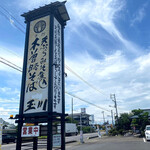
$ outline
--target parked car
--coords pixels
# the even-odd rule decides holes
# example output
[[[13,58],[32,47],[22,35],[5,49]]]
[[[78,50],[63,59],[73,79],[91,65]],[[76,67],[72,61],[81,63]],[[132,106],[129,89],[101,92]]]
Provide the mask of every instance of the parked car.
[[[150,125],[147,125],[145,129],[145,136],[146,140],[150,140]]]
[[[16,137],[12,135],[8,134],[3,134],[2,137],[2,143],[7,143],[8,144],[10,142],[14,142],[15,144],[16,140]]]

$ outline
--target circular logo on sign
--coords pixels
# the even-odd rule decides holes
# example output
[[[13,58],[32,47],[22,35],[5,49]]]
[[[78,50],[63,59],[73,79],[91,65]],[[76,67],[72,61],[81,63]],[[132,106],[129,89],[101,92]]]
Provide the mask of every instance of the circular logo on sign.
[[[39,33],[43,31],[46,27],[46,22],[42,20],[38,22],[37,22],[34,27],[34,31],[35,33]]]

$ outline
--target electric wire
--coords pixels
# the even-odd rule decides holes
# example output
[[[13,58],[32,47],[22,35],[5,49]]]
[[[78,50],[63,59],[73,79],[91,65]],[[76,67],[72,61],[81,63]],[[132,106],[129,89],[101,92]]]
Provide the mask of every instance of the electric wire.
[[[85,80],[71,69],[69,66],[65,65],[66,69],[68,70],[76,76],[90,87],[96,91],[104,95],[105,96],[109,96],[105,94],[91,84]],[[18,21],[17,20],[17,19],[10,14],[9,11],[4,8],[5,7],[0,6],[0,7],[8,13],[13,19],[17,21],[18,25],[19,23],[24,29],[24,26]],[[25,34],[25,32],[21,29],[19,28],[13,23],[19,30]],[[4,14],[0,11],[6,18],[7,19],[10,21],[10,19]]]
[[[9,63],[17,68],[20,68],[18,69],[22,70],[22,68],[11,62],[1,57],[0,58],[1,59]]]
[[[65,68],[75,75],[76,76],[90,87],[97,91],[98,92],[104,95],[105,96],[109,96],[103,93],[91,84],[85,80],[71,69],[71,68],[66,65],[65,64]]]
[[[104,110],[108,112],[110,112],[110,110],[108,110],[102,107],[96,105],[90,102],[80,98],[80,97],[77,96],[66,91],[65,92],[65,93],[80,100],[94,106],[102,110]]]
[[[82,101],[94,106],[103,110],[110,112],[110,110],[108,110],[102,107],[96,105],[92,103],[82,99],[83,98],[81,98],[66,91],[65,92],[65,93],[76,98],[77,98]],[[12,62],[11,65],[0,60],[0,62],[1,62],[9,66],[10,67],[12,67],[12,68],[17,70],[21,72],[23,71],[13,66],[12,66]],[[15,66],[17,66],[16,64]],[[1,58],[1,57],[0,56],[0,58]],[[9,62],[9,61],[8,60],[8,62]],[[19,66],[19,68],[20,68],[20,67]]]
[[[69,66],[65,65],[65,68],[75,75],[76,76],[90,87],[100,93],[104,95],[104,96],[108,96],[107,95],[103,93],[91,84],[85,80],[71,69]],[[7,18],[5,19],[11,20],[4,14],[3,15]],[[25,34],[25,32],[21,30],[19,29],[21,28],[16,27],[21,31]],[[2,13],[1,10],[0,12]],[[15,24],[14,23],[14,25],[15,25]]]
[[[10,16],[21,26],[25,29],[25,27],[12,15],[11,14],[8,10],[0,5],[1,8],[9,14],[9,16]]]
[[[13,25],[19,30],[23,33],[25,34],[25,32],[13,22],[14,23],[11,23]],[[1,11],[0,12],[8,21],[9,19],[9,23],[10,22],[10,18],[5,14]]]
[[[19,69],[5,62],[1,60],[0,61],[0,62],[16,70],[21,72],[23,71]]]

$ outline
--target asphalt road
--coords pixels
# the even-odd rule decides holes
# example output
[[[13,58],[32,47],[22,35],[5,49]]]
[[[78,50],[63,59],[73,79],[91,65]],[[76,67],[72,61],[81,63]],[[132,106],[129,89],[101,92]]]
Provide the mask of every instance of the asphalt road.
[[[142,139],[144,138],[127,137],[103,137],[100,139],[98,138],[89,140],[89,141],[83,144],[73,144],[67,145],[67,150],[150,150],[150,142],[148,142],[144,140]]]
[[[17,143],[10,143],[8,144],[3,144],[2,146],[2,150],[15,150],[16,144]],[[76,135],[78,136],[67,136],[66,138],[66,142],[75,141],[77,143],[81,142],[80,141],[80,135]],[[83,138],[84,136],[84,140],[85,142],[88,141],[87,138],[92,137],[98,135],[97,133],[92,133],[88,134],[84,134]],[[45,143],[46,145],[46,140],[42,140],[38,141],[43,144],[42,145]],[[27,145],[26,147],[21,148],[23,149],[28,149]],[[40,147],[44,147],[42,146],[40,146]],[[26,143],[29,144],[31,143]]]
[[[93,133],[95,134],[84,134],[84,144],[80,144],[79,140],[80,138],[78,134],[78,136],[74,136],[66,137],[66,141],[68,142],[72,140],[77,141],[73,143],[66,144],[66,150],[149,150],[150,148],[150,141],[148,142],[144,139],[143,138],[129,137],[108,137],[104,136],[101,138],[97,138],[87,139],[88,137],[92,137],[97,135],[97,133]],[[2,150],[15,150],[15,148],[16,144],[11,143],[9,144],[5,144],[2,146]],[[43,147],[39,149],[38,150],[45,150],[47,149]],[[26,148],[22,148],[23,150],[27,149],[26,150],[30,149],[27,147]],[[39,142],[46,143],[45,139],[44,141],[41,141]]]

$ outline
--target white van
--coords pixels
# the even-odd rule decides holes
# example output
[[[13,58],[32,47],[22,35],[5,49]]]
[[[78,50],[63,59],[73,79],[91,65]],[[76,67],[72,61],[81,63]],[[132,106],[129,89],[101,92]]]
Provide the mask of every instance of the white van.
[[[150,140],[150,125],[147,125],[145,129],[145,136],[146,140]]]

